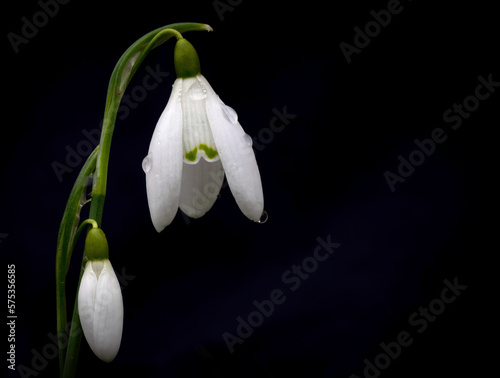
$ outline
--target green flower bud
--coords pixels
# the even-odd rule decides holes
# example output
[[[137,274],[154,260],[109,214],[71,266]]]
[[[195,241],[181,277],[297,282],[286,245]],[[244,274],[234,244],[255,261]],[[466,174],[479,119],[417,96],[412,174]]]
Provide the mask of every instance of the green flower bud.
[[[183,38],[180,38],[176,43],[174,51],[174,61],[177,78],[185,78],[194,77],[200,73],[200,64],[198,56],[196,51],[190,42]]]
[[[88,233],[86,238],[85,245],[85,253],[86,257],[90,260],[100,260],[109,259],[109,253],[107,240],[103,231],[99,228],[92,228]]]

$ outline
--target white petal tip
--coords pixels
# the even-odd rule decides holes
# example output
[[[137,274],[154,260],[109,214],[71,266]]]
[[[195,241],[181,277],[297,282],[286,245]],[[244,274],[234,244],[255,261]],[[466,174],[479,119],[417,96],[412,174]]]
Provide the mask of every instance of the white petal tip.
[[[176,213],[176,211],[173,215],[171,214],[159,214],[155,216],[152,217],[152,222],[155,229],[158,233],[162,232],[166,227],[170,225],[175,217]]]
[[[118,348],[117,350],[113,350],[105,351],[94,352],[96,356],[104,362],[109,363],[113,361],[118,353]]]
[[[157,232],[157,233],[161,233],[166,227],[167,226],[159,226],[153,223],[153,225],[154,227]]]

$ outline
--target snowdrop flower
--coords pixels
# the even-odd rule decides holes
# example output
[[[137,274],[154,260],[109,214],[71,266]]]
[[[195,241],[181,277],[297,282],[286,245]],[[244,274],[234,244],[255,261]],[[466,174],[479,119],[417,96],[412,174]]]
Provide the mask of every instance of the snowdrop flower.
[[[150,212],[154,227],[159,232],[172,222],[178,208],[191,218],[200,218],[212,207],[220,191],[225,174],[232,193],[241,211],[251,220],[258,221],[263,213],[263,194],[260,176],[252,146],[252,139],[242,129],[235,111],[223,103],[207,81],[200,73],[199,59],[192,45],[182,37],[176,43],[174,57],[177,78],[174,83],[169,101],[156,126],[150,145],[148,154],[143,163],[146,179],[147,194]]]
[[[108,247],[106,239],[102,230],[94,227],[88,234],[85,244],[86,255],[88,259],[81,281],[78,294],[78,308],[81,324],[86,340],[95,355],[105,362],[111,362],[117,354],[120,346],[123,326],[123,303],[120,285],[108,257]]]

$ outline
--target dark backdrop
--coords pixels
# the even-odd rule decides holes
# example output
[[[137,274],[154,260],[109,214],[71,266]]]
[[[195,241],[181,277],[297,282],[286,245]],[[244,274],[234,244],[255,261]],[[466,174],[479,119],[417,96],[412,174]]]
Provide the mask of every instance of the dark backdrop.
[[[494,338],[495,323],[491,321],[495,301],[494,262],[496,216],[490,191],[497,171],[493,154],[499,95],[498,36],[498,18],[488,4],[426,1],[377,2],[274,2],[256,1],[110,2],[71,1],[49,9],[52,15],[41,16],[43,2],[6,3],[2,21],[4,69],[3,124],[1,140],[0,245],[4,275],[8,264],[16,265],[16,364],[35,370],[40,378],[57,375],[57,359],[51,346],[56,331],[54,261],[57,233],[66,200],[102,117],[109,77],[118,58],[135,39],[164,24],[186,21],[209,23],[215,32],[185,34],[198,50],[203,73],[223,100],[237,111],[242,125],[253,138],[269,217],[266,224],[256,224],[243,217],[226,187],[211,211],[199,221],[180,215],[159,235],[150,222],[141,162],[147,151],[154,126],[168,99],[174,78],[172,41],[149,54],[128,89],[140,87],[148,67],[165,73],[159,86],[146,92],[136,89],[136,100],[117,124],[112,146],[103,227],[109,241],[111,260],[122,282],[125,316],[121,350],[111,365],[99,361],[82,341],[79,376],[198,377],[442,377],[462,373],[477,377],[493,369],[493,352],[485,342]],[[8,33],[22,35],[24,24],[34,18],[41,26],[14,50]],[[69,271],[68,294],[72,304],[82,249],[80,244]],[[240,326],[240,339],[231,354],[223,335],[238,335],[239,318],[250,321],[258,325],[252,332]],[[274,131],[269,126],[276,113],[289,113],[288,125]],[[325,245],[336,243],[328,260],[314,261],[314,251],[326,252]],[[284,294],[271,311],[267,301],[276,289]],[[255,301],[268,308],[262,322],[256,313]],[[454,104],[464,106],[470,108],[451,119]],[[348,44],[358,49],[347,58],[340,47]],[[367,25],[371,41],[355,35]],[[310,273],[292,271],[303,264]],[[386,11],[388,7],[394,11],[389,22]],[[434,135],[440,143],[425,141]],[[373,23],[377,16],[385,26]]]

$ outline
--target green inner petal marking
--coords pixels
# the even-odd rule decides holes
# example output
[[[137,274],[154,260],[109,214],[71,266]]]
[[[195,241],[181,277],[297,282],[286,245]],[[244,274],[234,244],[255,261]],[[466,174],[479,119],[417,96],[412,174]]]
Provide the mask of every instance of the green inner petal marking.
[[[218,151],[210,147],[205,144],[200,144],[199,147],[201,151],[202,149],[205,153],[207,157],[207,158],[212,159],[218,155]],[[196,152],[195,155],[196,157]],[[196,151],[196,148],[195,149]]]
[[[218,151],[210,147],[205,144],[200,144],[199,147],[200,150],[204,151],[208,159],[212,159],[216,157],[218,155]],[[189,152],[185,153],[185,158],[189,161],[193,162],[196,161],[198,148],[196,146],[194,149]]]
[[[195,147],[192,151],[185,153],[185,158],[190,161],[194,161],[196,160],[197,152],[197,148]]]

